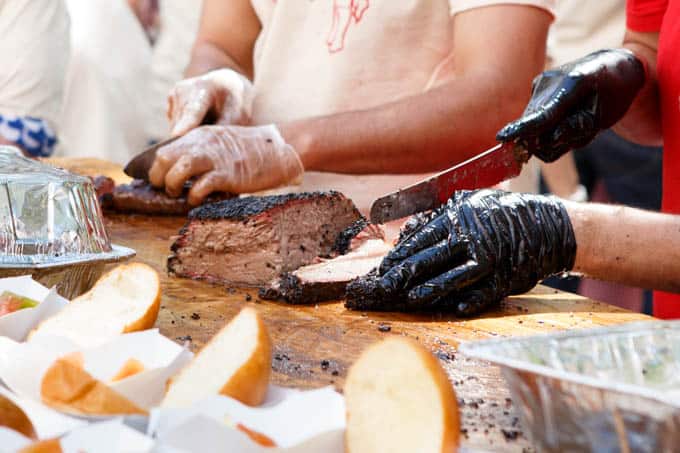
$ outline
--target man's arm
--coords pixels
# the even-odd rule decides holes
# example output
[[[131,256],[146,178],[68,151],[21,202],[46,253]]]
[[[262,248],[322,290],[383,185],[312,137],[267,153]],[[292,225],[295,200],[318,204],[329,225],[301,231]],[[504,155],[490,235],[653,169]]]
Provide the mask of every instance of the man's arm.
[[[637,96],[627,113],[613,128],[617,133],[630,141],[649,146],[659,146],[663,145],[661,125],[661,118],[657,77],[657,53],[659,33],[644,33],[627,30],[624,39],[624,47],[632,51],[646,65],[647,75],[646,83]]]
[[[544,67],[545,41],[551,18],[544,10],[528,6],[502,5],[474,9],[456,15],[454,21],[454,43],[455,75],[450,81],[427,92],[368,110],[354,111],[279,125],[282,135],[299,153],[306,170],[328,171],[347,173],[412,173],[440,170],[472,156],[494,144],[495,133],[508,119],[519,116],[529,98],[532,78]]]
[[[252,7],[250,0],[204,0],[200,28],[192,52],[191,60],[185,72],[185,77],[194,77],[216,69],[229,68],[245,75],[252,80],[253,76],[253,50],[255,41],[261,30],[261,24]]]
[[[578,246],[574,270],[594,278],[639,287],[656,289],[680,293],[680,216],[656,213],[627,207],[589,203],[585,204],[569,202],[564,202],[572,224]]]

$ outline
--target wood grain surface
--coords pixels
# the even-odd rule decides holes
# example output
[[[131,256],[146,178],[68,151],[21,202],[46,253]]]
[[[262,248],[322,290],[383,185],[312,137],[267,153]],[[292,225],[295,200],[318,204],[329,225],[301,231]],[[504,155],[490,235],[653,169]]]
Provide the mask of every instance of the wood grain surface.
[[[437,356],[449,375],[460,402],[464,446],[473,449],[505,451],[531,451],[531,446],[514,409],[506,386],[497,368],[485,363],[468,359],[456,353],[456,346],[461,342],[503,336],[517,336],[559,330],[616,324],[649,318],[601,303],[539,286],[527,295],[509,298],[496,310],[477,319],[465,320],[446,315],[408,315],[396,313],[372,313],[347,311],[339,301],[311,306],[294,306],[257,299],[257,290],[227,288],[196,281],[168,277],[165,271],[171,238],[185,222],[183,218],[148,217],[135,215],[108,215],[106,225],[113,242],[136,249],[138,260],[151,265],[160,272],[163,294],[161,310],[157,324],[163,334],[179,342],[190,339],[193,351],[199,348],[246,303],[254,304],[261,313],[271,332],[274,345],[273,383],[305,389],[332,384],[341,390],[348,368],[366,346],[389,335],[404,335],[416,339],[425,345]]]
[[[166,262],[172,237],[185,222],[183,218],[107,215],[105,224],[113,242],[136,249],[138,260],[153,266],[160,274],[163,293],[161,309],[157,324],[163,334],[181,343],[190,339],[193,351],[199,348],[246,304],[254,304],[261,313],[270,330],[274,345],[273,380],[275,384],[300,388],[312,388],[331,384],[341,391],[348,368],[366,346],[390,335],[404,335],[419,340],[436,355],[447,372],[458,396],[461,413],[463,446],[470,450],[495,451],[532,451],[531,444],[524,432],[499,369],[486,363],[465,358],[455,350],[460,342],[617,324],[651,318],[574,295],[539,286],[528,294],[510,298],[494,311],[472,320],[459,319],[448,315],[408,315],[396,313],[373,313],[348,311],[338,302],[307,306],[294,306],[257,299],[257,290],[227,288],[196,281],[169,277],[166,272]],[[76,159],[60,158],[53,163],[87,176],[108,175],[119,183],[128,182],[119,165],[94,159]],[[368,210],[372,197],[367,192],[357,205],[364,214]],[[387,226],[388,237],[398,233],[399,221]]]

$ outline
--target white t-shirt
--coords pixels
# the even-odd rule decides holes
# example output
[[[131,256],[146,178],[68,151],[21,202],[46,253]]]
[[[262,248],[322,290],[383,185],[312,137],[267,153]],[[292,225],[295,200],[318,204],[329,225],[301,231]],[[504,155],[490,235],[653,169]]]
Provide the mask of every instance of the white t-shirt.
[[[555,0],[250,0],[263,26],[254,49],[255,97],[253,116],[255,123],[262,124],[370,108],[425,91],[448,77],[452,68],[453,30],[453,16],[462,11],[495,4],[525,4],[553,11]],[[374,176],[357,176],[307,172],[302,189],[322,187],[337,189],[347,193],[364,212],[376,196],[416,181],[424,175]]]
[[[621,45],[625,31],[625,0],[562,0],[557,4],[555,22],[551,28],[548,40],[548,49],[549,63],[554,67],[584,56],[596,50],[608,47],[617,47]]]
[[[69,52],[69,17],[63,0],[0,0],[0,114],[37,117],[46,120],[50,127],[55,131],[60,109],[65,75]]]

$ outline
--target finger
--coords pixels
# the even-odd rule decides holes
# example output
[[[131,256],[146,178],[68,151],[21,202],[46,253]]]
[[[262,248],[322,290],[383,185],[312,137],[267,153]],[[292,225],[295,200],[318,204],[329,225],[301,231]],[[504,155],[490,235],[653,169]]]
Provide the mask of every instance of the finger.
[[[447,238],[449,234],[450,221],[446,214],[442,214],[433,220],[417,229],[413,233],[398,244],[383,260],[379,268],[379,274],[383,275],[390,269],[400,262],[422,250],[427,248]]]
[[[213,169],[213,161],[208,157],[202,154],[184,153],[169,170],[165,177],[165,187],[166,193],[172,197],[179,197],[182,193],[186,182],[193,177],[201,175]]]
[[[457,315],[467,317],[475,315],[481,312],[487,307],[502,300],[503,296],[498,294],[498,286],[495,279],[489,279],[481,282],[471,288],[460,293],[454,293],[447,296],[450,301],[455,304],[455,311]]]
[[[215,192],[223,192],[227,193],[231,192],[235,192],[232,188],[228,176],[222,172],[210,171],[199,178],[192,186],[188,195],[188,201],[191,206],[198,206],[211,194]]]
[[[475,283],[485,276],[489,273],[485,267],[473,260],[469,260],[464,263],[438,276],[433,278],[409,291],[408,298],[412,303],[427,304],[438,298],[443,298],[454,292],[459,291]]]
[[[393,267],[380,278],[380,286],[387,291],[400,291],[414,286],[429,279],[434,276],[438,275],[445,270],[456,265],[458,261],[465,260],[465,253],[467,249],[467,244],[460,242],[452,242],[443,240],[437,244],[421,251],[407,258],[400,263]]]
[[[163,187],[165,183],[165,179],[166,175],[169,170],[181,156],[181,148],[177,147],[176,144],[172,144],[159,148],[153,163],[148,172],[149,180],[152,186],[159,188]]]

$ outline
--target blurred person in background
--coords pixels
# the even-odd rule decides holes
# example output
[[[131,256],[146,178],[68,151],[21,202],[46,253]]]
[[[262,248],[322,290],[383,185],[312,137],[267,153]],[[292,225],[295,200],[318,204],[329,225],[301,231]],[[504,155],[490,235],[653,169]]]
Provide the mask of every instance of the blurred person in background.
[[[146,96],[151,79],[151,44],[144,28],[127,0],[66,0],[71,20],[71,55],[67,73],[60,127],[62,134],[59,153],[69,157],[94,157],[108,160],[122,164],[147,145],[149,137],[147,125],[151,110]]]
[[[151,67],[151,82],[148,88],[148,93],[151,110],[149,133],[152,140],[159,141],[169,136],[170,131],[166,115],[168,100],[168,94],[175,84],[184,78],[184,72],[190,61],[192,48],[198,32],[202,4],[202,0],[159,0],[159,11],[158,30],[152,52]]]
[[[335,0],[312,2],[257,0],[205,0],[200,29],[186,76],[172,91],[168,110],[173,135],[187,135],[160,150],[150,174],[152,183],[177,196],[186,180],[198,177],[188,197],[195,205],[212,191],[254,192],[304,180],[299,189],[326,187],[343,191],[365,210],[376,195],[412,183],[428,172],[443,169],[492,145],[496,129],[521,110],[529,96],[530,79],[544,68],[546,34],[552,19],[553,0],[418,0],[406,2],[386,0]],[[201,126],[204,121],[217,126]]]
[[[660,147],[639,145],[628,141],[611,130],[606,130],[597,136],[593,142],[584,147],[567,154],[554,163],[542,164],[542,175],[548,190],[562,198],[575,201],[591,201],[612,203],[658,211],[661,206],[662,151]],[[561,0],[557,5],[555,22],[551,28],[548,40],[548,63],[550,67],[556,67],[601,48],[618,46],[622,42],[626,27],[625,0],[602,0],[595,2],[584,0]],[[651,312],[651,291],[605,282],[571,277],[567,279],[551,279],[547,284],[561,289],[579,293],[588,297],[640,312],[645,304],[647,312]]]
[[[73,46],[68,73],[61,125],[64,137],[59,153],[72,157],[95,157],[123,164],[151,143],[165,138],[169,133],[165,116],[167,105],[167,93],[175,83],[183,78],[183,72],[189,62],[193,42],[196,36],[201,9],[201,0],[66,0],[72,19],[71,33]]]
[[[27,155],[33,157],[46,157],[52,154],[59,137],[58,122],[69,50],[69,17],[63,0],[0,0],[0,76],[0,144],[17,146]]]

